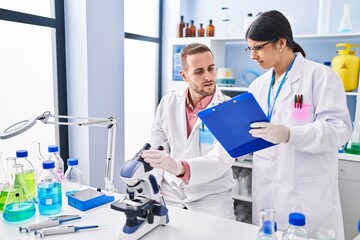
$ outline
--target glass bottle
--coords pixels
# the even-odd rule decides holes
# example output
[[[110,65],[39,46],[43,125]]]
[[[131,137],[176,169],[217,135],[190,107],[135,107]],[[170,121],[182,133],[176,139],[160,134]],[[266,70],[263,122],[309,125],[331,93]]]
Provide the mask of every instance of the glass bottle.
[[[1,190],[0,197],[0,211],[4,211],[2,210],[4,209],[7,197],[9,194],[11,178],[11,176],[13,169],[12,169],[14,164],[16,164],[16,158],[14,157],[7,157],[6,160],[6,164],[7,166],[5,174],[5,181]]]
[[[177,26],[177,37],[184,37],[183,34],[183,30],[185,26],[184,17],[185,16],[180,16],[180,21]]]
[[[78,159],[76,158],[69,158],[67,162],[68,166],[68,168],[66,172],[65,171],[64,184],[64,189],[66,194],[67,194],[81,190],[82,184],[82,178],[80,169],[78,167]]]
[[[275,232],[275,212],[273,209],[269,209],[265,208],[260,210],[260,229],[257,236],[257,240],[271,240],[269,239],[277,240],[277,238]]]
[[[48,215],[55,214],[61,211],[62,203],[62,194],[61,181],[58,175],[55,170],[55,160],[47,160],[43,162],[43,171],[38,180],[37,186],[38,196],[38,205],[39,211],[41,215]]]
[[[347,153],[360,155],[360,122],[353,122],[353,130],[352,137],[349,142],[345,144],[344,151]]]
[[[64,162],[62,158],[60,157],[59,152],[58,154],[59,149],[57,145],[51,145],[49,146],[48,147],[48,151],[51,155],[50,158],[50,160],[54,160],[55,164],[55,167],[56,171],[62,181],[64,178]]]
[[[305,215],[302,215],[304,214],[294,212],[289,214],[289,227],[284,231],[283,235],[282,240],[308,240],[308,236],[306,231],[304,227],[305,225]]]
[[[320,228],[316,230],[316,236],[317,236],[316,240],[336,240],[336,232],[334,230],[326,228]]]
[[[341,33],[351,32],[352,31],[352,27],[350,15],[350,5],[348,4],[344,4],[343,10],[343,14],[338,30]]]
[[[200,28],[198,30],[198,37],[204,37],[205,35],[205,28],[204,30],[203,25],[204,24],[200,23]]]
[[[209,20],[209,24],[206,28],[206,36],[209,37],[214,37],[215,31],[215,27],[212,23],[212,20]]]
[[[22,164],[23,166],[23,174],[29,193],[32,198],[35,198],[35,194],[36,188],[35,190],[34,171],[34,167],[31,161],[27,158],[28,156],[28,151],[26,150],[20,150],[16,151],[16,158],[17,156],[16,163],[18,164]]]
[[[3,167],[2,156],[2,152],[0,152],[0,193],[2,189],[3,184],[4,186],[6,174],[4,169]]]
[[[191,33],[191,29],[188,22],[187,24],[186,22],[186,25],[183,29],[183,37],[190,37]]]
[[[35,205],[29,193],[26,182],[24,178],[23,165],[21,164],[14,164],[12,174],[10,174],[11,178],[9,192],[6,201],[3,213],[3,217],[6,221],[11,222],[17,222],[29,219],[35,214],[36,210]]]
[[[44,157],[41,152],[41,149],[40,142],[32,142],[32,153],[31,157],[32,161],[34,164],[34,176],[35,182],[36,182],[39,176],[42,169],[42,162],[44,161]]]
[[[190,37],[196,37],[196,28],[194,24],[194,20],[191,20],[190,29]]]

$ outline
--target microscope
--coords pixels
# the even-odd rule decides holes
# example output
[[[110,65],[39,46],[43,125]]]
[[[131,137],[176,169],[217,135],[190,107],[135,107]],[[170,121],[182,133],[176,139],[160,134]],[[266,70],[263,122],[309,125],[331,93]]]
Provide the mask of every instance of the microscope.
[[[141,149],[131,160],[126,161],[120,173],[120,178],[126,183],[127,189],[127,194],[123,196],[120,200],[111,204],[111,208],[117,211],[125,212],[126,218],[126,222],[121,233],[120,238],[128,239],[130,240],[140,238],[159,225],[165,225],[169,222],[168,213],[163,197],[160,193],[160,190],[154,176],[149,173],[153,168],[147,163],[144,160],[141,156],[144,150],[147,150],[151,148],[150,144],[146,143]],[[163,147],[159,145],[158,150],[163,150]]]

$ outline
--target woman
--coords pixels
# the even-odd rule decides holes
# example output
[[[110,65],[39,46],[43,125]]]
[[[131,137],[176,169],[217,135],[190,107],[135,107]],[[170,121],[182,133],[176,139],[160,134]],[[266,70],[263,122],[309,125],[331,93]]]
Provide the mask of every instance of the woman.
[[[350,139],[352,129],[343,85],[340,79],[330,68],[318,63],[305,59],[305,52],[293,39],[291,27],[288,21],[283,14],[277,11],[270,11],[262,14],[252,23],[246,33],[246,38],[248,45],[247,50],[262,69],[271,69],[250,84],[249,91],[253,94],[264,111],[268,116],[270,123],[259,122],[251,124],[251,136],[262,138],[277,145],[254,153],[253,168],[253,222],[258,224],[260,208],[271,208],[275,210],[279,229],[284,231],[288,224],[288,215],[292,212],[300,212],[306,215],[306,228],[310,237],[316,238],[315,230],[321,226],[336,230],[339,239],[344,239],[344,233],[338,186],[338,149]]]

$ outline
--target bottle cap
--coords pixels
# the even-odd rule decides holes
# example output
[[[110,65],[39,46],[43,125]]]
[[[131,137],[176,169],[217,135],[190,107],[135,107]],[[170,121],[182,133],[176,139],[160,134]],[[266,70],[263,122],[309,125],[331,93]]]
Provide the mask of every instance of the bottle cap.
[[[289,216],[289,224],[297,226],[304,226],[305,224],[305,215],[302,215],[304,214],[293,212],[295,213],[290,213]]]
[[[273,225],[271,221],[264,221],[263,226],[263,230],[262,228],[263,233],[268,234],[272,234],[273,232],[272,227]]]
[[[44,169],[50,169],[55,168],[55,164],[54,160],[46,160],[45,162],[44,160],[42,164],[43,168]]]
[[[76,158],[69,158],[67,161],[68,166],[74,166],[78,165],[78,159]]]
[[[48,152],[58,152],[58,146],[56,145],[52,145],[48,146]]]
[[[28,154],[27,150],[17,150],[16,153],[16,157],[27,157],[28,155]]]

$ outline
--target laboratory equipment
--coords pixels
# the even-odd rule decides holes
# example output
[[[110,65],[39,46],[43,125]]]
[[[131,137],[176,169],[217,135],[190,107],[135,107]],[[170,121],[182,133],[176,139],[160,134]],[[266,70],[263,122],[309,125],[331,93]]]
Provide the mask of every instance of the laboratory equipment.
[[[111,117],[107,118],[102,118],[80,117],[74,116],[52,115],[48,110],[41,115],[35,118],[27,119],[14,124],[6,128],[0,132],[0,139],[7,139],[18,135],[24,132],[34,126],[37,120],[45,124],[68,125],[101,127],[106,127],[108,131],[107,152],[105,162],[105,175],[104,179],[105,183],[105,190],[111,192],[116,190],[114,186],[114,171],[115,153],[116,133],[116,129],[117,123],[115,119]]]
[[[180,74],[180,70],[182,69],[181,62],[181,51],[183,47],[184,46],[178,46],[176,49],[176,50],[173,57],[173,80],[178,81],[182,81],[182,76]]]
[[[271,240],[269,239],[277,240],[277,238],[275,234],[275,210],[266,208],[260,210],[260,219],[259,224],[260,222],[260,228],[257,236],[257,240]]]
[[[7,197],[9,193],[10,187],[11,178],[11,174],[13,170],[13,166],[16,162],[16,158],[14,157],[7,157],[6,160],[6,164],[7,166],[4,179],[4,182],[1,189],[0,198],[0,211],[3,211]]]
[[[318,18],[317,25],[317,34],[328,34],[329,32],[330,21],[331,5],[331,0],[319,0]]]
[[[41,146],[40,142],[32,142],[32,152],[30,156],[31,156],[32,163],[34,164],[34,176],[35,182],[37,181],[41,173],[42,169],[42,162],[45,160],[43,155],[41,152]]]
[[[336,232],[334,230],[326,228],[320,228],[316,230],[316,236],[317,236],[316,240],[336,240]]]
[[[300,213],[294,212],[289,214],[289,227],[284,231],[283,235],[282,240],[308,240],[308,236],[306,231],[304,227],[305,225],[305,215],[304,215]]]
[[[191,29],[189,23],[186,23],[184,28],[183,29],[183,37],[190,37],[191,33]]]
[[[169,222],[168,213],[163,196],[161,194],[155,178],[150,172],[153,168],[147,163],[144,160],[141,156],[144,150],[150,149],[151,145],[147,143],[140,150],[131,160],[126,161],[120,173],[121,179],[126,183],[127,189],[127,195],[125,195],[118,201],[111,204],[111,208],[115,210],[124,212],[126,216],[126,222],[120,235],[120,239],[138,239],[159,225],[165,225]],[[157,150],[164,150],[161,146]]]
[[[216,84],[220,87],[230,87],[235,85],[235,77],[234,72],[232,68],[227,68],[219,67],[217,70],[216,80]]]
[[[10,186],[5,205],[3,213],[3,217],[6,221],[11,222],[17,222],[29,219],[35,214],[36,210],[35,205],[30,195],[24,178],[23,169],[23,164],[14,164],[11,176]]]
[[[30,224],[26,227],[19,227],[19,232],[23,232],[24,230],[27,234],[28,233],[31,231],[37,230],[45,228],[57,226],[62,224],[63,223],[67,223],[67,222],[81,219],[81,217],[77,214],[75,215],[62,215],[53,217],[49,217],[48,220],[42,222]]]
[[[194,24],[194,20],[191,20],[190,23],[190,37],[196,37],[196,28]]]
[[[200,37],[204,37],[205,35],[205,29],[203,27],[203,23],[200,23],[200,28],[198,30],[197,36]]]
[[[2,160],[2,154],[0,151],[0,193],[2,189],[3,184],[4,186],[6,174],[2,163],[3,163]]]
[[[58,175],[55,170],[55,160],[47,160],[43,162],[43,171],[38,180],[37,186],[38,198],[38,205],[39,211],[41,215],[48,215],[55,214],[61,211],[62,203],[62,194],[61,181]]]
[[[96,190],[89,188],[80,191],[67,194],[68,200],[68,205],[78,209],[82,211],[85,211],[98,206],[114,201],[114,196],[104,195],[106,194],[102,193],[100,189]]]
[[[27,150],[19,150],[15,152],[17,153],[16,154],[17,160],[16,158],[16,163],[24,165],[23,166],[23,174],[29,193],[32,198],[35,198],[36,189],[34,177],[34,167],[32,163],[27,157],[28,157],[28,153]]]
[[[357,231],[358,229],[358,235],[352,240],[360,240],[360,221],[359,219],[358,224]]]
[[[353,122],[353,130],[352,137],[348,143],[347,142],[344,148],[344,151],[347,153],[359,155],[360,153],[360,122]]]
[[[90,229],[94,229],[100,227],[97,225],[91,225],[87,226],[64,226],[51,228],[47,228],[39,230],[35,230],[34,235],[37,236],[39,235],[42,238],[46,236],[52,235],[56,235],[70,233],[77,232],[83,230]]]
[[[210,18],[209,23],[209,24],[206,28],[206,36],[209,37],[214,37],[215,33],[215,26],[214,26],[212,21]]]
[[[332,60],[331,67],[338,75],[341,78],[344,85],[345,91],[351,91],[357,88],[358,84],[359,66],[359,58],[355,54],[356,50],[351,50],[352,48],[356,48],[360,46],[359,44],[340,43],[335,45],[338,47],[344,47],[344,49],[338,49],[337,51],[339,55],[335,56]]]
[[[184,16],[180,16],[180,21],[177,25],[177,37],[184,37],[183,34],[183,28],[185,27]]]
[[[50,154],[50,160],[54,160],[55,164],[55,169],[60,178],[60,180],[64,180],[64,162],[62,158],[60,157],[59,153],[59,149],[57,145],[50,145],[52,146],[48,146],[48,151]]]
[[[352,30],[352,26],[350,14],[350,5],[348,4],[344,4],[343,9],[343,13],[339,26],[338,30],[340,33],[344,33],[351,32]]]
[[[81,190],[82,186],[81,173],[79,168],[78,167],[78,159],[76,158],[69,158],[67,162],[68,166],[68,168],[65,173],[64,180],[64,190],[67,196],[70,193],[76,192],[80,190]]]

